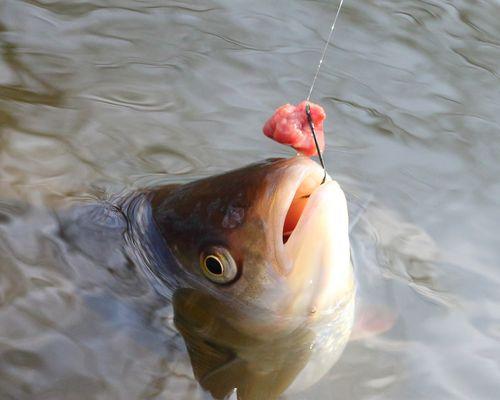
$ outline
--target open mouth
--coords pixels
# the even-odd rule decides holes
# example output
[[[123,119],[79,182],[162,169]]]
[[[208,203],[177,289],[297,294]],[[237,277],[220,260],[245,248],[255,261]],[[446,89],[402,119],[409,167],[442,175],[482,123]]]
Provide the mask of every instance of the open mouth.
[[[327,175],[326,180],[322,185],[324,170],[316,163],[310,159],[302,157],[296,157],[287,162],[285,173],[276,189],[273,205],[277,206],[270,211],[276,226],[273,237],[277,260],[277,268],[282,275],[289,275],[296,265],[302,265],[304,271],[316,265],[331,265],[333,253],[343,254],[349,251],[347,223],[348,219],[345,197],[339,185]],[[342,247],[342,252],[337,251],[338,246]]]
[[[284,218],[283,227],[283,244],[286,243],[297,226],[311,195],[321,184],[323,177],[323,173],[317,164],[313,163],[303,172],[298,180],[294,184],[289,192],[288,207]]]
[[[296,227],[303,213],[311,194],[319,187],[321,181],[318,181],[318,175],[316,170],[313,170],[312,173],[306,175],[304,179],[301,181],[296,190],[285,217],[283,228],[283,244],[286,243]]]

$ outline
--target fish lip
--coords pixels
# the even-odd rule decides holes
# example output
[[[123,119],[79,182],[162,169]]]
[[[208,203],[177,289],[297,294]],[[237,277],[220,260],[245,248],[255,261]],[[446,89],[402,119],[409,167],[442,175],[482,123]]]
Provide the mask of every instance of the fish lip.
[[[287,294],[281,303],[281,314],[288,316],[299,316],[310,321],[324,321],[324,318],[332,318],[340,312],[345,304],[353,299],[354,289],[354,279],[350,257],[350,248],[348,230],[348,213],[346,199],[340,185],[327,175],[323,185],[324,170],[313,161],[296,160],[286,172],[279,184],[275,207],[277,225],[273,231],[276,251],[276,271],[286,284]],[[292,203],[296,193],[301,198],[304,188],[309,197],[303,208],[293,206],[292,215],[298,209],[300,213],[288,240],[284,244],[282,235],[287,212]],[[312,185],[309,178],[313,180]],[[300,187],[304,183],[305,187]]]
[[[274,205],[271,210],[274,224],[273,235],[272,239],[274,243],[276,257],[277,261],[276,265],[279,273],[284,276],[288,275],[291,271],[293,262],[287,254],[283,240],[283,230],[286,217],[294,199],[295,195],[306,179],[310,178],[317,184],[311,194],[319,188],[323,179],[325,172],[321,166],[309,158],[304,156],[297,156],[288,160],[286,167],[285,175],[277,189],[277,194],[274,200]],[[331,180],[327,173],[326,180]]]

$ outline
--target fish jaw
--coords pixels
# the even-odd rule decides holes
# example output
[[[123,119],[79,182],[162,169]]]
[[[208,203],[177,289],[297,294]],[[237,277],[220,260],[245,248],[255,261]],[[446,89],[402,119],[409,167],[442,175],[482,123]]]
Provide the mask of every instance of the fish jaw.
[[[326,183],[320,185],[310,194],[297,222],[286,243],[278,243],[280,253],[282,257],[282,262],[287,265],[288,272],[286,280],[294,295],[288,306],[288,313],[292,315],[307,313],[311,316],[322,315],[332,312],[343,303],[351,299],[354,292],[354,280],[350,256],[350,248],[348,232],[348,214],[345,196],[338,183],[327,177]]]
[[[284,245],[280,243],[284,262],[288,264],[289,272],[286,278],[291,291],[295,294],[289,301],[287,315],[306,315],[309,328],[316,334],[311,348],[308,362],[291,384],[286,390],[287,394],[299,392],[315,384],[327,373],[340,357],[350,337],[354,321],[355,297],[355,280],[350,256],[349,225],[346,197],[338,184],[327,175],[325,183],[316,187],[310,195],[289,238]]]

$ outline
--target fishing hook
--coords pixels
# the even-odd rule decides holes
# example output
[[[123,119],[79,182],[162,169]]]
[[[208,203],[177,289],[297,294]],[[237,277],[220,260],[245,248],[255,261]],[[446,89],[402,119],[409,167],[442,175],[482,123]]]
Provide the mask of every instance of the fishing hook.
[[[305,109],[309,126],[311,130],[315,145],[318,155],[320,163],[324,171],[324,175],[321,184],[325,183],[327,173],[326,170],[323,159],[317,139],[316,134],[314,128],[314,124],[312,120],[309,103],[307,103]]]

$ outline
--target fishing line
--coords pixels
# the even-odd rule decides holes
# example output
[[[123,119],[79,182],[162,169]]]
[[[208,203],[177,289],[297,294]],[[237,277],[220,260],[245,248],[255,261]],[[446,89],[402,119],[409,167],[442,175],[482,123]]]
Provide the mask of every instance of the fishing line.
[[[317,139],[310,111],[309,101],[315,85],[318,76],[323,62],[325,58],[328,47],[333,37],[335,26],[344,0],[340,0],[340,2],[337,11],[333,20],[327,40],[322,52],[321,57],[317,66],[315,74],[306,99],[307,102],[305,111],[307,116],[308,123],[313,137],[316,148],[321,166],[324,170],[324,176],[322,181],[322,185],[325,182],[327,173]]]
[[[321,57],[317,66],[315,74],[307,96],[306,101],[309,101],[313,90],[323,62],[325,58],[328,47],[333,37],[335,26],[344,0],[341,0],[330,29],[329,35],[325,45],[323,49]]]

